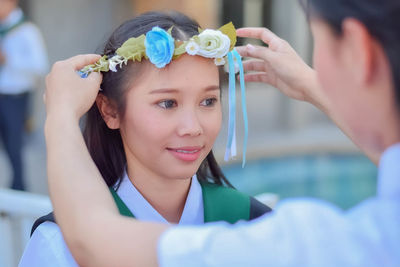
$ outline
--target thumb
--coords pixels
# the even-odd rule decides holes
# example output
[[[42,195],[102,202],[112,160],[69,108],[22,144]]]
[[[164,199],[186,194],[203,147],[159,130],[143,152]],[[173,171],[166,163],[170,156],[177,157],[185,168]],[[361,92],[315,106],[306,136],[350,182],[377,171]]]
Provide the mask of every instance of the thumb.
[[[66,60],[67,62],[73,66],[74,70],[79,70],[87,65],[93,64],[94,63],[101,58],[101,56],[96,54],[88,54],[84,55],[78,55],[70,58]]]
[[[99,87],[102,81],[102,79],[103,75],[99,72],[93,72],[89,74],[87,78],[83,78],[87,81],[91,83],[93,83],[97,85],[99,86],[97,87]]]

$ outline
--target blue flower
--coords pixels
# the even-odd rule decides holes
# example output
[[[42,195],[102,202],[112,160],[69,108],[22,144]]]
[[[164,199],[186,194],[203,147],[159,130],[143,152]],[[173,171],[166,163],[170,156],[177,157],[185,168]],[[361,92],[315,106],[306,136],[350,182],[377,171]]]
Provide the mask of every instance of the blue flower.
[[[162,68],[171,62],[174,52],[175,47],[174,44],[174,39],[164,30],[158,27],[154,27],[151,31],[147,32],[145,42],[146,54],[150,61],[152,63],[158,68]]]

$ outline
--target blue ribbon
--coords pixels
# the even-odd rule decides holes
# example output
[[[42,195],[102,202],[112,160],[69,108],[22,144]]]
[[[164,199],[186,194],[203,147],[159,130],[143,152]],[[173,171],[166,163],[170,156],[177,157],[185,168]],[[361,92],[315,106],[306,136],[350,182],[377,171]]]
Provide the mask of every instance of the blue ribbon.
[[[232,52],[227,53],[229,68],[229,92],[228,90],[229,96],[229,111],[228,134],[228,139],[225,154],[225,161],[228,161],[230,157],[234,156],[236,153],[235,148],[237,144],[233,144],[235,134],[236,118],[236,97],[235,93],[236,89],[234,62]],[[235,147],[231,147],[234,145]]]
[[[248,118],[247,114],[246,97],[246,93],[244,75],[244,71],[242,62],[240,54],[234,49],[232,52],[236,59],[238,64],[240,73],[239,75],[240,79],[241,93],[241,97],[242,109],[244,124],[244,134],[243,149],[242,168],[245,166],[246,160],[247,145],[248,135]]]
[[[89,72],[85,72],[81,70],[80,70],[76,72],[78,73],[78,75],[82,78],[87,78],[89,74]]]
[[[243,65],[240,54],[234,49],[227,54],[229,67],[229,111],[228,134],[228,140],[225,153],[225,161],[227,161],[232,157],[236,155],[236,89],[235,68],[236,68],[234,59],[235,57],[237,65],[239,68],[239,72],[241,91],[241,102],[243,115],[244,125],[243,157],[242,160],[242,169],[245,165],[246,161],[246,157],[248,136],[248,121],[246,99],[246,93],[244,77],[244,72]]]

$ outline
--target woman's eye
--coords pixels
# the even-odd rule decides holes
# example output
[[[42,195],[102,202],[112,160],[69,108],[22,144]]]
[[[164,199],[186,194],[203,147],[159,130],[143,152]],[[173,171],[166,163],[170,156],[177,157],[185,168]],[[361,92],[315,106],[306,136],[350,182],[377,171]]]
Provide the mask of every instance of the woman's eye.
[[[178,106],[177,105],[177,104],[175,100],[164,100],[160,102],[159,101],[158,106],[160,106],[161,108],[168,109]]]
[[[208,98],[204,100],[201,103],[202,106],[210,107],[216,105],[214,104],[218,101],[217,98]]]

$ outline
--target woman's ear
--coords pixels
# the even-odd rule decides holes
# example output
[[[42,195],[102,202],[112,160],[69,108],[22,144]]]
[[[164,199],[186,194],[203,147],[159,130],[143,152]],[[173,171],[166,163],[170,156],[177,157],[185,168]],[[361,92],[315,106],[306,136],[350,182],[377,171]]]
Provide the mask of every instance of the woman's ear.
[[[113,129],[119,129],[120,125],[120,120],[119,115],[114,103],[113,103],[104,95],[100,93],[97,97],[96,100],[96,104],[100,113],[108,128]]]
[[[348,18],[343,21],[342,27],[343,33],[343,37],[347,51],[346,55],[347,67],[349,67],[348,71],[352,73],[352,76],[356,78],[356,79],[360,85],[364,85],[370,82],[373,77],[374,73],[375,64],[374,59],[374,40],[368,31],[366,27],[362,23],[357,20],[352,18]]]

